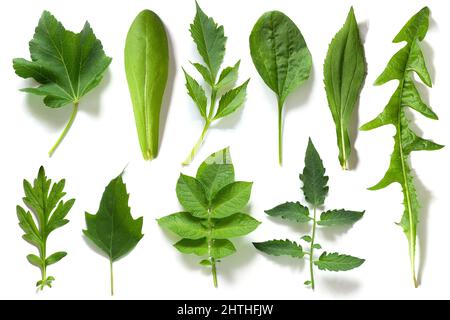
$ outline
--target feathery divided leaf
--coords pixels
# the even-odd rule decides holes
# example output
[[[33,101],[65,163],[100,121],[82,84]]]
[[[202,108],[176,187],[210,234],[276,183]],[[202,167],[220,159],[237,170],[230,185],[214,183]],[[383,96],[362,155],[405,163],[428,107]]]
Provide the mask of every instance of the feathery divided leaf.
[[[395,43],[405,41],[406,45],[394,55],[383,72],[376,81],[375,85],[380,85],[392,80],[399,80],[397,88],[384,110],[378,117],[362,126],[361,130],[369,130],[390,124],[395,126],[396,132],[394,139],[394,150],[391,156],[389,168],[381,181],[370,189],[375,190],[382,189],[395,182],[401,185],[404,198],[404,213],[399,224],[402,228],[408,240],[411,265],[414,283],[417,288],[417,282],[415,272],[415,259],[419,205],[408,159],[411,152],[422,150],[437,150],[442,148],[443,146],[419,137],[410,127],[406,111],[408,107],[431,119],[437,119],[436,114],[422,100],[415,86],[413,78],[413,73],[417,74],[424,84],[431,87],[431,79],[427,69],[424,57],[419,44],[424,38],[428,29],[430,11],[426,6],[410,19],[394,39]]]
[[[181,174],[177,184],[177,195],[180,203],[187,212],[176,213],[158,219],[159,225],[164,229],[176,234],[183,238],[174,245],[177,250],[185,254],[193,254],[203,257],[199,265],[210,267],[213,275],[214,285],[217,286],[217,274],[216,267],[218,260],[235,253],[236,249],[229,239],[246,235],[255,230],[260,223],[249,215],[241,212],[248,202],[250,197],[252,182],[235,182],[234,169],[228,147],[211,155],[200,165],[195,178]]]
[[[20,206],[16,208],[19,224],[24,232],[23,239],[36,247],[39,251],[39,256],[32,254],[27,255],[27,259],[32,265],[37,266],[40,270],[43,278],[37,283],[37,287],[41,290],[46,286],[51,287],[54,277],[47,275],[47,267],[59,261],[68,254],[62,251],[46,256],[47,250],[47,241],[51,232],[58,228],[63,226],[69,222],[66,218],[75,201],[73,198],[65,202],[61,199],[67,194],[63,191],[65,184],[65,179],[53,184],[52,181],[46,177],[44,168],[40,167],[37,178],[34,180],[33,185],[26,180],[23,183],[25,194],[23,201],[30,211],[27,211]]]
[[[324,82],[329,106],[336,126],[337,140],[339,151],[339,160],[341,165],[344,169],[348,169],[348,161],[351,151],[351,145],[348,133],[349,126],[352,114],[360,94],[366,74],[366,65],[363,46],[360,38],[358,26],[354,13],[353,8],[351,8],[347,18],[345,24],[335,36],[330,44],[324,65]]]
[[[129,196],[121,174],[110,182],[106,188],[102,196],[97,214],[93,215],[86,212],[85,216],[87,228],[83,232],[85,236],[109,258],[111,269],[111,294],[113,294],[112,269],[113,263],[133,250],[143,236],[142,232],[143,218],[132,219],[130,208],[128,205]]]
[[[13,66],[17,75],[23,78],[33,78],[41,86],[22,89],[22,91],[44,97],[44,104],[51,108],[58,108],[73,102],[75,106],[72,116],[60,139],[50,152],[51,154],[63,138],[73,121],[77,110],[77,106],[83,96],[93,89],[101,82],[104,73],[112,60],[105,55],[101,42],[96,38],[90,25],[86,22],[81,32],[76,33],[66,30],[60,22],[52,15],[48,11],[44,11],[40,19],[33,38],[29,44],[31,61],[20,58],[13,59]]]
[[[254,64],[261,77],[268,87],[277,95],[278,101],[278,123],[279,153],[279,163],[282,164],[282,109],[286,98],[304,82],[309,78],[312,66],[312,58],[302,34],[293,21],[283,13],[278,11],[270,11],[262,15],[255,24],[249,38],[251,56]]]
[[[202,117],[205,121],[204,127],[200,137],[183,163],[184,166],[190,164],[201,146],[212,123],[233,113],[243,106],[246,98],[246,91],[249,79],[239,86],[235,88],[231,88],[237,80],[240,60],[233,66],[223,69],[217,78],[224,58],[226,39],[223,26],[219,26],[214,20],[206,15],[196,2],[196,8],[197,12],[193,22],[190,28],[191,35],[196,45],[197,49],[205,64],[197,63],[191,63],[200,74],[210,89],[209,105],[205,92],[206,90],[192,77],[183,70],[185,74],[188,93],[199,110]],[[216,109],[216,101],[219,100],[219,104]]]

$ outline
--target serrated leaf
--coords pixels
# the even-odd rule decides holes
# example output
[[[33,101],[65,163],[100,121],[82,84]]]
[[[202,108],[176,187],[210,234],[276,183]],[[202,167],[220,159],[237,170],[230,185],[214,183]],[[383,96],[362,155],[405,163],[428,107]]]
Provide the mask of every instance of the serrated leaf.
[[[67,253],[65,252],[57,252],[51,255],[46,259],[46,263],[47,265],[51,265],[59,261],[66,256],[67,256]]]
[[[208,206],[208,202],[203,185],[196,179],[192,177],[182,174],[181,173],[177,183],[176,190],[177,196],[180,203],[183,207],[187,211],[192,213],[195,217],[203,218],[207,216]]]
[[[208,235],[207,229],[200,223],[202,220],[198,218],[194,217],[188,212],[179,212],[166,216],[162,218],[158,219],[158,223],[161,227],[174,233],[183,238],[194,240],[203,238]]]
[[[107,68],[111,62],[111,58],[106,56],[101,43],[96,37],[87,21],[81,32],[76,33],[66,30],[60,22],[52,15],[48,11],[44,11],[40,19],[33,38],[29,44],[31,61],[20,58],[13,59],[13,67],[17,75],[25,79],[32,78],[41,85],[37,87],[21,89],[25,92],[44,97],[43,101],[49,108],[58,108],[71,103],[77,105],[83,96],[99,85]],[[62,137],[64,137],[72,122],[77,110],[75,106],[72,115]],[[50,156],[58,144],[60,140],[50,152]]]
[[[352,225],[363,217],[364,211],[360,212],[356,211],[352,211],[342,209],[338,210],[332,210],[321,213],[320,220],[316,223],[322,226],[331,226],[348,225]]]
[[[256,249],[270,255],[277,256],[290,256],[294,258],[303,258],[304,254],[302,247],[295,242],[288,240],[272,240],[258,243],[253,243]]]
[[[356,268],[360,266],[364,263],[365,259],[361,259],[348,255],[341,254],[335,253],[329,253],[325,252],[318,258],[320,259],[313,262],[320,270],[335,271],[347,271]]]
[[[335,36],[330,44],[324,65],[324,82],[329,106],[336,126],[337,140],[339,151],[339,160],[341,165],[344,169],[348,168],[348,161],[351,151],[351,145],[348,130],[353,112],[361,91],[366,74],[366,65],[363,46],[360,38],[358,26],[354,13],[353,8],[351,8],[344,25]]]
[[[186,81],[186,87],[188,91],[189,96],[191,97],[198,109],[202,117],[205,119],[207,118],[206,110],[207,108],[207,98],[204,90],[197,81],[193,78],[183,69]]]
[[[214,227],[211,234],[211,238],[216,239],[225,239],[229,238],[240,237],[248,234],[255,230],[261,223],[247,214],[242,213],[238,213],[222,219],[218,220],[214,223]]]
[[[237,81],[238,77],[238,73],[240,64],[240,59],[234,66],[223,69],[219,77],[216,87],[217,90],[220,91],[232,85]]]
[[[238,109],[244,104],[246,96],[246,91],[249,79],[240,86],[230,90],[221,97],[217,111],[215,117],[214,115],[214,120],[216,120],[227,116],[234,112]]]
[[[252,182],[246,182],[238,181],[227,185],[217,192],[215,196],[212,201],[212,212],[211,214],[212,218],[224,218],[236,213],[242,210],[249,201],[252,187]]]
[[[203,184],[208,199],[211,200],[215,196],[217,192],[225,186],[231,183],[235,180],[234,168],[229,151],[229,148],[226,148],[214,153],[207,158],[199,167],[197,171],[196,178]]]
[[[194,254],[198,256],[204,256],[208,254],[208,243],[205,237],[200,239],[194,239],[196,240],[188,239],[183,239],[174,244],[175,248],[182,253],[187,254]]]
[[[284,219],[300,223],[306,223],[312,220],[309,216],[309,210],[307,207],[303,206],[298,202],[287,202],[277,206],[269,210],[266,210],[265,213],[273,217],[280,217]]]
[[[417,74],[426,85],[431,87],[431,81],[419,43],[424,39],[428,29],[430,10],[425,7],[411,18],[395,38],[394,42],[406,41],[406,45],[394,55],[383,72],[378,78],[375,84],[379,85],[392,80],[399,80],[398,86],[382,113],[373,120],[362,126],[361,130],[369,130],[390,124],[395,125],[396,133],[394,137],[394,150],[392,154],[389,167],[383,178],[374,186],[369,189],[373,190],[382,189],[395,182],[401,185],[404,198],[404,213],[399,224],[402,228],[408,240],[410,257],[414,283],[417,287],[415,272],[415,258],[419,209],[420,205],[417,198],[415,187],[408,160],[408,156],[412,151],[441,149],[443,146],[419,137],[409,126],[409,121],[405,108],[411,107],[427,117],[433,119],[437,119],[436,114],[421,100],[413,79],[413,73]]]
[[[130,209],[128,205],[129,197],[126,186],[123,181],[121,174],[110,182],[103,193],[98,211],[95,215],[87,213],[85,215],[87,228],[83,232],[85,236],[89,239],[113,262],[124,256],[134,249],[143,236],[142,231],[143,217],[133,219]]]
[[[203,65],[199,63],[192,63],[191,61],[191,63],[196,69],[200,74],[206,83],[210,85],[211,87],[214,86],[214,83],[212,79],[211,80],[211,75],[209,72],[208,68]]]
[[[223,61],[225,50],[226,37],[224,35],[224,31],[223,26],[219,26],[214,20],[205,14],[196,2],[196,15],[193,22],[190,27],[191,35],[197,47],[198,52],[202,57],[210,72],[211,78],[214,83],[219,69]]]
[[[328,180],[328,176],[325,175],[325,169],[323,165],[322,160],[316,149],[313,144],[311,139],[309,139],[307,148],[305,156],[305,166],[302,174],[300,174],[300,178],[303,183],[302,189],[305,196],[306,201],[315,207],[323,205],[326,196],[328,192],[328,188],[327,184]]]

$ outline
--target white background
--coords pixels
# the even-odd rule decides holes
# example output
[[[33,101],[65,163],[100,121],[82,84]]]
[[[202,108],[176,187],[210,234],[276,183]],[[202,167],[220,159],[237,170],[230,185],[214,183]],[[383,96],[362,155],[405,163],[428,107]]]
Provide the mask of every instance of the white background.
[[[329,42],[344,22],[350,6],[354,6],[365,45],[368,73],[354,125],[355,129],[381,112],[397,85],[393,82],[377,88],[372,85],[391,57],[402,45],[390,42],[410,17],[428,3],[432,13],[430,31],[422,45],[434,84],[430,90],[420,86],[424,98],[441,118],[436,122],[414,114],[414,123],[425,136],[443,144],[448,144],[450,120],[448,116],[449,31],[448,6],[445,1],[357,1],[238,0],[216,1],[200,1],[203,10],[224,26],[228,39],[224,67],[242,58],[239,83],[251,76],[246,105],[240,112],[216,124],[211,130],[194,163],[185,169],[180,165],[201,132],[202,120],[186,92],[181,66],[195,74],[188,62],[199,60],[188,30],[195,13],[194,1],[102,1],[84,0],[70,1],[16,0],[0,2],[0,29],[2,33],[0,56],[0,78],[2,101],[0,111],[1,173],[0,221],[1,273],[0,298],[60,299],[65,298],[109,298],[109,268],[107,259],[93,251],[82,237],[85,211],[96,213],[105,186],[128,164],[125,178],[130,194],[130,204],[134,217],[144,216],[144,238],[129,255],[115,264],[116,298],[159,299],[212,299],[243,298],[252,299],[449,298],[448,251],[450,217],[446,198],[448,192],[450,148],[432,152],[414,153],[410,159],[418,180],[417,187],[422,206],[419,233],[419,277],[422,285],[416,290],[412,286],[406,239],[400,228],[395,225],[402,215],[402,195],[398,184],[377,192],[365,190],[384,175],[392,151],[394,127],[386,127],[370,132],[358,132],[356,143],[356,169],[343,173],[338,162],[334,127],[322,83],[322,66]],[[213,289],[211,276],[199,266],[197,257],[183,256],[171,246],[177,238],[162,231],[154,219],[180,210],[174,190],[179,171],[194,175],[198,165],[205,157],[227,145],[231,146],[237,179],[255,182],[249,212],[264,224],[249,236],[235,241],[238,251],[219,265],[219,289]],[[50,160],[46,154],[59,135],[70,115],[71,106],[55,110],[47,109],[39,98],[25,95],[17,90],[32,83],[15,76],[11,61],[15,57],[29,57],[28,45],[43,9],[48,9],[70,30],[79,31],[87,19],[113,61],[102,84],[82,100],[78,116],[66,139]],[[262,211],[285,201],[303,200],[298,175],[303,168],[303,156],[310,135],[323,158],[330,180],[330,192],[326,202],[327,209],[344,208],[367,211],[365,217],[349,230],[319,231],[318,240],[326,250],[351,254],[368,260],[360,268],[344,273],[316,272],[317,290],[313,292],[302,284],[308,277],[308,270],[303,262],[287,258],[271,258],[256,252],[250,242],[286,237],[295,240],[309,230],[269,219]],[[151,162],[144,162],[141,157],[123,65],[123,50],[126,34],[134,17],[145,7],[154,10],[165,22],[171,43],[171,69],[162,122],[163,135],[159,158]],[[255,70],[248,50],[248,35],[261,13],[275,9],[287,13],[301,29],[313,57],[313,73],[307,83],[288,99],[286,107],[284,165],[281,169],[277,163],[276,122],[276,101]],[[67,250],[68,256],[48,269],[56,279],[53,288],[37,294],[33,286],[40,276],[38,269],[30,265],[25,257],[35,249],[21,239],[22,232],[17,224],[15,206],[22,202],[22,178],[33,179],[40,165],[45,165],[48,175],[55,180],[66,177],[67,196],[77,198],[69,217],[70,223],[52,234],[49,240],[50,251]]]

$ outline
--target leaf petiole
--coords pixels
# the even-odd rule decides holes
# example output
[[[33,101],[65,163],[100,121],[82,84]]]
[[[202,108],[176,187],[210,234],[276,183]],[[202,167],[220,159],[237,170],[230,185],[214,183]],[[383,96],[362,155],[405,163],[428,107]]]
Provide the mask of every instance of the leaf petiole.
[[[73,105],[73,110],[68,122],[66,126],[55,144],[50,150],[48,154],[49,154],[50,158],[52,156],[54,152],[65,137],[70,129],[76,117],[78,110],[78,102],[75,102]]]
[[[283,160],[283,143],[282,139],[283,133],[283,104],[279,99],[278,104],[278,154],[279,164],[281,167]]]
[[[113,267],[113,262],[111,258],[110,261],[110,288],[111,296],[115,295],[114,294],[114,284]]]

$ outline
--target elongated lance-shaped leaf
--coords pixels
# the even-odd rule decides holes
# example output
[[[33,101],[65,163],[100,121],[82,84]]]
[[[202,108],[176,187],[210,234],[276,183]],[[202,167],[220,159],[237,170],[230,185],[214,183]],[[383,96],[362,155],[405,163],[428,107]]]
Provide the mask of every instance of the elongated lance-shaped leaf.
[[[114,295],[113,276],[113,263],[127,254],[134,249],[143,236],[142,232],[143,218],[133,219],[130,208],[128,205],[129,196],[126,186],[123,181],[122,174],[121,174],[110,182],[103,193],[98,211],[95,215],[87,213],[85,215],[87,229],[82,231],[86,237],[99,249],[107,256],[110,262],[111,295]]]
[[[129,90],[131,98],[135,120],[141,151],[144,159],[149,160],[153,159],[158,155],[159,144],[160,116],[163,98],[167,82],[169,66],[169,53],[167,36],[163,23],[157,14],[149,10],[144,10],[137,15],[130,28],[127,35],[124,53],[125,67]]]
[[[80,33],[74,33],[68,30],[52,15],[48,11],[44,11],[40,19],[33,38],[29,44],[31,61],[20,58],[13,59],[13,66],[17,75],[23,78],[33,78],[41,86],[22,89],[21,91],[44,97],[44,104],[51,108],[59,108],[70,103],[74,105],[71,117],[57,142],[49,152],[50,157],[69,130],[76,116],[80,99],[101,83],[105,71],[111,63],[111,58],[106,56],[101,43],[96,37],[87,21]]]
[[[416,190],[408,161],[409,154],[414,151],[425,150],[437,150],[442,148],[443,146],[419,137],[410,127],[406,111],[407,107],[411,108],[431,119],[437,119],[436,114],[422,100],[414,84],[413,73],[417,74],[424,84],[431,87],[431,80],[420,45],[426,34],[428,29],[430,11],[426,6],[412,17],[394,39],[393,43],[406,42],[405,46],[392,57],[386,68],[376,81],[375,85],[381,85],[392,80],[399,80],[399,85],[382,113],[373,120],[363,126],[361,130],[371,130],[386,125],[394,125],[396,129],[394,148],[389,167],[385,175],[379,183],[369,189],[374,190],[382,189],[395,182],[401,185],[404,197],[404,213],[399,223],[408,239],[410,259],[414,285],[418,286],[415,273],[417,228],[420,205],[417,198]]]
[[[354,13],[353,8],[351,8],[344,25],[331,41],[325,61],[324,66],[324,81],[329,107],[336,126],[337,142],[339,150],[339,162],[344,170],[348,169],[348,162],[351,151],[351,145],[348,130],[352,115],[360,94],[366,74],[366,65],[363,47],[360,36],[357,22]]]
[[[36,286],[41,290],[46,286],[51,287],[55,277],[47,275],[47,267],[59,261],[68,254],[62,251],[47,255],[47,241],[51,233],[55,230],[65,225],[70,221],[65,218],[76,200],[72,199],[65,201],[61,200],[67,194],[63,191],[65,186],[65,180],[54,183],[46,177],[45,170],[41,166],[37,177],[32,184],[25,179],[23,183],[25,194],[23,201],[29,210],[27,211],[19,205],[16,209],[19,221],[19,225],[24,232],[23,239],[37,248],[39,252],[39,256],[32,254],[27,255],[28,262],[40,269],[42,278],[37,282]]]

